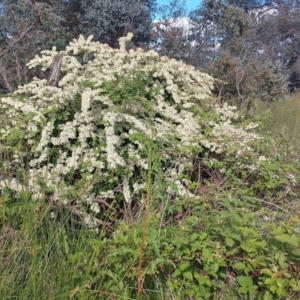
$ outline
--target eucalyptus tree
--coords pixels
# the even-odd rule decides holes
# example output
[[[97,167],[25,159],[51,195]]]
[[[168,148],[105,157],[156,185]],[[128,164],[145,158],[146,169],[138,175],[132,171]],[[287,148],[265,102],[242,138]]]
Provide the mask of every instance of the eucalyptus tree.
[[[155,10],[156,0],[87,0],[83,1],[80,1],[80,13],[79,24],[80,32],[86,35],[93,34],[95,40],[107,43],[111,46],[115,47],[118,46],[118,39],[130,32],[134,33],[133,44],[140,45],[146,44],[150,41],[151,35],[151,30],[152,16]]]
[[[291,0],[289,1],[285,1],[277,12],[273,14],[265,15],[258,24],[256,37],[264,50],[272,60],[273,64],[277,65],[281,73],[287,77],[289,81],[289,86],[291,91],[300,90],[300,12],[300,1],[295,1]]]
[[[195,58],[195,65],[227,83],[218,88],[223,100],[236,98],[239,105],[244,106],[253,99],[260,99],[266,101],[271,101],[287,92],[288,81],[297,83],[297,74],[299,74],[299,36],[299,1],[288,1],[228,0],[205,0],[190,16],[194,24],[193,28],[195,39],[195,43],[199,48],[198,53],[205,53],[204,59],[199,55],[199,59]],[[200,45],[204,45],[209,48],[201,49]],[[202,43],[205,36],[207,43]],[[296,83],[289,85],[295,87]]]
[[[170,3],[158,7],[156,15],[156,20],[154,20],[152,27],[152,33],[151,48],[156,51],[161,55],[170,57],[171,58],[179,59],[189,63],[193,55],[193,46],[191,42],[191,28],[192,24],[187,16],[187,12],[185,8],[185,2],[182,0],[170,0]]]

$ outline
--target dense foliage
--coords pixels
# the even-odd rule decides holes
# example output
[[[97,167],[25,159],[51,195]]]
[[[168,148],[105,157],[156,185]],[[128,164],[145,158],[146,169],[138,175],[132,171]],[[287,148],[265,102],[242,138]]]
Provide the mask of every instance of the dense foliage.
[[[3,8],[0,18],[0,93],[15,91],[18,86],[31,81],[34,76],[42,77],[38,69],[27,71],[26,64],[41,50],[55,46],[61,51],[70,40],[82,34],[86,36],[94,35],[94,39],[113,47],[118,47],[118,39],[133,31],[134,37],[127,48],[139,47],[155,50],[160,54],[183,61],[220,80],[215,86],[221,102],[234,101],[238,108],[250,108],[256,100],[271,102],[291,92],[296,92],[300,88],[299,79],[299,0],[258,1],[230,0],[203,0],[198,8],[190,12],[188,18],[184,0],[171,0],[169,4],[158,7],[155,0],[124,1],[116,0],[66,0],[12,1],[2,0]]]
[[[69,38],[65,30],[61,25],[61,17],[54,11],[53,7],[45,3],[33,2],[28,0],[22,1],[5,1],[2,2],[4,6],[3,14],[0,14],[0,92],[14,91],[18,86],[30,81],[33,75],[39,75],[38,71],[34,74],[27,69],[26,64],[38,53],[42,50],[55,46],[59,48],[65,47]]]
[[[133,44],[138,45],[146,44],[149,42],[151,35],[151,26],[152,20],[151,15],[155,7],[154,5],[154,1],[147,1],[125,0],[121,1],[101,0],[91,1],[81,1],[81,8],[82,12],[79,25],[81,33],[87,35],[94,35],[95,40],[108,43],[111,46],[118,47],[118,39],[131,31],[134,35]]]
[[[155,28],[160,27],[154,31],[154,48],[159,52],[184,61],[195,66],[199,69],[208,73],[214,77],[223,80],[217,86],[219,96],[222,101],[235,101],[239,107],[245,108],[253,103],[253,99],[269,102],[276,100],[291,91],[295,91],[300,88],[299,67],[299,18],[300,10],[299,1],[254,1],[206,0],[195,10],[190,13],[183,26],[180,21],[185,16],[180,0],[174,0],[165,10],[160,22],[155,23]]]
[[[16,90],[18,86],[28,82],[35,76],[41,76],[38,69],[34,72],[28,72],[26,65],[34,56],[44,49],[49,49],[55,45],[60,51],[73,38],[78,37],[80,33],[87,35],[93,34],[96,40],[107,43],[112,46],[118,46],[118,39],[132,31],[135,35],[133,42],[136,45],[146,45],[150,42],[152,16],[155,10],[155,0],[126,1],[112,0],[91,0],[87,1],[75,0],[42,0],[38,1],[28,0],[19,1],[3,0],[0,3],[3,9],[0,13],[0,93],[9,92]]]
[[[115,49],[82,36],[70,43],[64,51],[45,50],[28,63],[28,68],[36,68],[43,72],[53,71],[53,59],[62,54],[61,77],[57,86],[47,85],[47,80],[35,78],[14,92],[0,98],[0,116],[3,121],[0,131],[0,218],[3,266],[0,288],[6,298],[27,298],[50,297],[64,299],[71,297],[95,299],[102,297],[106,299],[126,298],[131,299],[185,299],[298,299],[300,294],[299,265],[300,261],[299,206],[295,200],[299,198],[299,156],[289,156],[290,150],[286,144],[264,135],[259,123],[239,114],[234,106],[217,104],[211,92],[215,79],[181,62],[159,55],[153,51],[127,49],[126,44],[131,42],[132,34],[119,39],[120,49]],[[136,291],[136,282],[144,284],[144,294]]]

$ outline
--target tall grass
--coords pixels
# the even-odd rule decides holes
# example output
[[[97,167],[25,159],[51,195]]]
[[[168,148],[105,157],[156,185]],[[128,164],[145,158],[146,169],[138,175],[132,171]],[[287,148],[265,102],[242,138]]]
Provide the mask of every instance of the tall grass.
[[[51,216],[52,207],[45,203],[32,202],[27,196],[20,198],[19,210],[26,213],[19,215],[20,219],[10,222],[2,223],[0,237],[0,259],[1,263],[0,284],[0,299],[79,299],[83,300],[90,299],[136,299],[138,276],[143,276],[143,292],[141,289],[139,299],[174,299],[166,287],[164,280],[158,276],[150,282],[145,277],[145,273],[138,275],[138,266],[141,238],[145,231],[142,218],[135,220],[135,225],[131,228],[124,222],[120,221],[120,224],[115,226],[114,238],[106,227],[101,232],[92,232],[72,221],[73,216],[65,211],[56,211],[57,216],[55,221]],[[149,253],[143,248],[143,265],[147,264]],[[106,243],[110,239],[115,239],[114,243]],[[144,237],[146,245],[149,241],[148,237]]]
[[[74,296],[79,291],[82,297],[75,297],[80,299],[84,296],[90,296],[84,292],[84,284],[82,286],[74,277],[75,269],[80,275],[80,269],[74,260],[74,264],[66,258],[68,254],[85,251],[87,246],[84,242],[86,232],[84,230],[80,231],[72,231],[70,226],[68,234],[66,230],[69,217],[65,212],[59,222],[53,222],[49,216],[49,206],[38,203],[34,203],[26,197],[22,197],[18,200],[28,208],[18,207],[23,214],[18,216],[22,220],[16,220],[7,225],[1,233],[0,259],[2,262],[0,280],[0,299],[68,299],[73,292]],[[86,263],[88,267],[93,254],[88,251],[86,257]],[[83,273],[79,282],[87,284],[88,281]]]
[[[269,110],[271,114],[271,121],[269,124],[269,129],[271,133],[275,136],[279,136],[287,140],[294,149],[295,150],[300,151],[300,93],[292,95],[285,100],[278,101],[270,106]]]

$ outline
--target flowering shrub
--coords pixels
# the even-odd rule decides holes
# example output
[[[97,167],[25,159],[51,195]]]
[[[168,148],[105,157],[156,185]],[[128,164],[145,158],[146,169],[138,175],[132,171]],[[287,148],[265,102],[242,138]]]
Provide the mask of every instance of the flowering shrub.
[[[47,195],[54,201],[59,201],[66,205],[75,205],[83,211],[87,211],[96,216],[101,213],[98,199],[117,199],[128,203],[135,199],[142,199],[145,185],[145,174],[149,166],[149,153],[152,148],[163,172],[161,179],[166,185],[165,193],[176,200],[181,197],[197,197],[197,191],[192,183],[193,161],[201,152],[207,165],[214,164],[214,157],[229,157],[239,159],[242,153],[250,153],[248,162],[244,159],[243,170],[253,169],[253,161],[257,167],[261,162],[265,163],[259,152],[250,145],[262,138],[252,132],[257,125],[253,123],[242,124],[237,121],[239,117],[234,108],[227,105],[220,107],[214,104],[211,94],[213,78],[179,61],[159,56],[156,52],[139,49],[126,51],[126,43],[133,37],[130,33],[127,37],[120,38],[120,49],[112,49],[107,45],[92,41],[92,36],[86,39],[82,36],[70,43],[64,52],[62,63],[62,76],[58,87],[46,86],[46,80],[35,79],[30,83],[21,87],[14,93],[1,99],[0,113],[7,119],[0,132],[1,147],[0,154],[4,159],[3,164],[8,171],[21,164],[27,173],[19,178],[0,178],[0,189],[9,188],[18,192],[28,189],[33,200],[40,199]],[[41,56],[35,58],[28,64],[28,68],[39,67],[44,71],[50,68],[54,57],[59,54],[54,47],[51,51],[42,51]],[[85,219],[88,225],[93,226],[98,223],[93,219]]]

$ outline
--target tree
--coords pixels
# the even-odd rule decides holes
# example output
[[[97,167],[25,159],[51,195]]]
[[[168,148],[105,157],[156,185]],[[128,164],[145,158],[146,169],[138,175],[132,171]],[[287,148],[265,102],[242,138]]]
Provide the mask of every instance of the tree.
[[[111,46],[116,47],[118,44],[118,39],[131,31],[134,35],[133,44],[139,45],[146,44],[150,41],[151,33],[151,15],[155,8],[155,0],[90,0],[88,1],[80,1],[80,7],[81,11],[79,23],[79,31],[84,34],[87,35],[93,34],[96,40],[107,43]]]
[[[300,6],[298,1],[286,1],[278,11],[277,13],[269,15],[265,15],[258,24],[256,38],[260,44],[263,51],[267,53],[274,65],[277,65],[281,73],[288,77],[290,90],[294,91],[300,88],[300,37],[299,33],[300,29]]]
[[[171,0],[169,4],[161,6],[157,11],[158,19],[153,22],[152,29],[152,39],[151,48],[158,52],[161,55],[165,55],[171,58],[180,59],[188,63],[193,54],[193,47],[191,43],[191,28],[192,24],[186,16],[185,3],[181,0]]]
[[[61,18],[55,12],[53,7],[47,3],[27,0],[19,1],[11,1],[3,0],[3,13],[0,17],[0,92],[13,91],[19,86],[29,81],[33,75],[38,75],[38,73],[28,72],[26,65],[33,57],[43,49],[55,46],[59,48],[63,47],[66,43],[68,38],[64,29],[61,24]]]
[[[195,39],[194,44],[208,47],[205,52],[201,49],[201,53],[205,53],[206,60],[195,58],[194,64],[199,68],[228,83],[219,87],[220,97],[225,100],[236,98],[239,105],[243,106],[248,103],[247,99],[258,99],[270,101],[282,96],[286,91],[288,81],[293,82],[297,81],[299,53],[297,32],[299,31],[299,17],[296,1],[280,1],[206,0],[199,8],[189,15],[194,24],[193,28]],[[207,43],[203,45],[203,27],[207,32]]]

